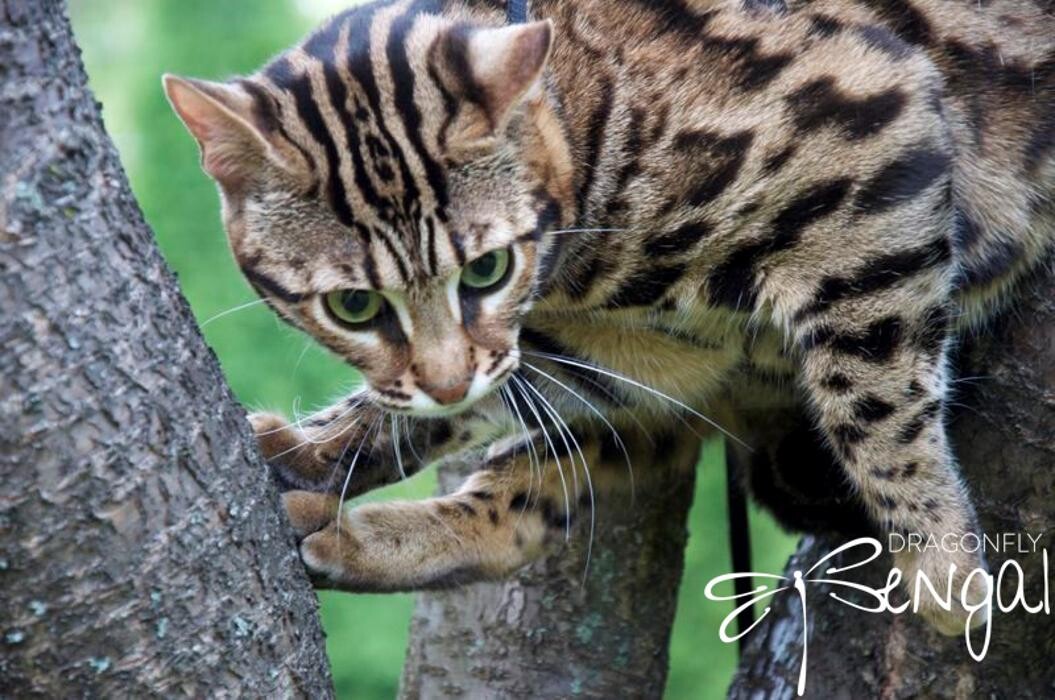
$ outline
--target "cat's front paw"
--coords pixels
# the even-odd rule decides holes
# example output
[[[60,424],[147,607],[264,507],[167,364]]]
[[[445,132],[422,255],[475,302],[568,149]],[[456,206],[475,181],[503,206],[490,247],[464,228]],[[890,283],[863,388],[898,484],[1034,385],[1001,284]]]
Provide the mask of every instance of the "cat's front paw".
[[[302,541],[309,536],[322,530],[337,519],[340,513],[341,504],[337,495],[295,490],[283,493],[281,497],[289,521],[297,535],[298,541]]]
[[[318,494],[306,494],[303,499],[298,496],[287,501],[291,519],[299,521],[303,530],[307,531],[323,522],[327,515],[331,516],[325,525],[308,534],[300,543],[300,556],[314,585],[320,588],[331,588],[354,592],[384,592],[405,590],[433,577],[437,569],[446,570],[442,564],[452,548],[439,546],[434,536],[438,517],[443,518],[421,502],[368,504],[340,512],[334,518],[334,505],[321,502]],[[447,541],[442,534],[437,540]]]
[[[277,414],[264,412],[257,412],[247,416],[261,453],[266,460],[270,460],[289,446],[289,433],[291,426],[285,418]]]
[[[289,521],[297,537],[302,561],[312,582],[316,587],[331,588],[339,584],[344,568],[344,559],[357,545],[346,528],[338,528],[336,524],[341,515],[341,501],[336,495],[304,491],[288,491],[282,494],[282,502]],[[338,536],[341,541],[337,546]]]
[[[929,624],[945,636],[963,636],[969,629],[981,626],[988,621],[989,607],[985,603],[990,595],[987,563],[979,554],[960,551],[952,552],[937,549],[920,552],[900,552],[895,555],[895,564],[902,574],[914,607]],[[972,573],[980,570],[987,573]]]
[[[319,490],[318,481],[322,473],[312,443],[302,431],[288,422],[284,417],[271,413],[254,413],[248,417],[259,449],[269,467],[269,472],[280,492],[284,492],[298,489]]]
[[[349,566],[353,565],[361,548],[359,541],[349,530],[348,526],[342,526],[339,532],[335,520],[325,528],[308,536],[300,545],[301,559],[314,586],[318,588],[360,590],[358,586],[350,585]]]

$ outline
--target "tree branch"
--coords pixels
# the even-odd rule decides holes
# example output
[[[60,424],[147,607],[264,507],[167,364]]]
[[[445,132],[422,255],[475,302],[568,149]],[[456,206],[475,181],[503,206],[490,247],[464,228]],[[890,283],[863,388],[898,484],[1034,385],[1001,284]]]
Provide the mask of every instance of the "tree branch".
[[[596,525],[588,572],[585,567],[590,538],[588,509],[581,508],[567,545],[507,582],[478,585],[461,590],[421,594],[415,612],[401,690],[402,698],[465,697],[570,697],[593,698],[661,697],[666,680],[669,642],[683,565],[687,518],[693,495],[694,468],[699,456],[700,441],[690,434],[655,461],[655,475],[639,477],[633,502],[628,494],[609,494],[597,502]],[[452,490],[463,474],[456,469],[441,469],[441,489]],[[591,464],[591,471],[627,469],[617,458],[610,464]]]

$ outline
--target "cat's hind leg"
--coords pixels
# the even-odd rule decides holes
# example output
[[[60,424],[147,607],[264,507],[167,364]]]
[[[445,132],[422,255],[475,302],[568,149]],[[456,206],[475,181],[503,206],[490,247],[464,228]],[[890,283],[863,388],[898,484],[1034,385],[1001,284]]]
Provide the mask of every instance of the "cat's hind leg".
[[[936,290],[919,284],[912,302],[889,307],[870,299],[850,300],[836,314],[819,314],[798,332],[804,353],[802,378],[818,426],[841,464],[846,477],[882,532],[918,536],[924,541],[942,543],[977,534],[978,525],[967,491],[959,476],[944,425],[944,406],[948,390],[946,355],[948,351],[951,304]],[[936,546],[917,551],[895,550],[895,561],[911,591],[916,592],[921,613],[945,634],[963,634],[968,617],[973,624],[984,621],[970,609],[985,598],[982,579],[970,573],[987,567],[980,555],[958,547]],[[943,599],[950,590],[952,603],[946,608],[916,578],[924,574]]]

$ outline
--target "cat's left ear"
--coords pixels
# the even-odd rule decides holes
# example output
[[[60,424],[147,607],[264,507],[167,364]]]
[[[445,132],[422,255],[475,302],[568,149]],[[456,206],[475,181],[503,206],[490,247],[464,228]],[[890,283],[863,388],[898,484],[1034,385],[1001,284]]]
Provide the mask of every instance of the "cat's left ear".
[[[433,49],[432,60],[448,90],[459,100],[459,112],[449,129],[448,140],[452,146],[463,148],[486,148],[488,142],[502,133],[517,107],[542,95],[542,78],[553,42],[553,27],[550,20],[497,28],[478,28],[462,25],[453,26],[439,38]]]

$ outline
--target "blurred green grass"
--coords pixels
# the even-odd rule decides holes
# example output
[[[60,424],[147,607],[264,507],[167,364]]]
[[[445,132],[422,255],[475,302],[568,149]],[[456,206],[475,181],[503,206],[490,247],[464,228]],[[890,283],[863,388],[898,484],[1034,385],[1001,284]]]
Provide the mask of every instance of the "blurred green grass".
[[[170,110],[160,88],[160,76],[165,72],[215,79],[253,70],[342,4],[331,0],[180,0],[70,0],[71,15],[96,97],[102,102],[107,127],[118,146],[136,196],[203,329],[237,397],[250,408],[309,413],[353,383],[355,373],[300,334],[283,325],[259,303],[222,317],[216,315],[257,299],[233,264],[220,226],[218,200],[213,186],[199,169],[196,147]],[[725,491],[722,444],[714,441],[704,449],[690,524],[691,534],[671,649],[671,669],[667,696],[670,700],[722,698],[735,665],[735,648],[721,643],[716,632],[729,607],[705,601],[702,592],[708,579],[729,571],[724,498]],[[348,699],[392,698],[397,688],[413,601],[408,595],[365,596],[325,593],[320,596],[329,652],[339,696]],[[794,543],[765,516],[754,512],[752,529],[756,571],[780,571]],[[421,498],[435,489],[435,476],[429,473],[380,493],[377,497]]]

